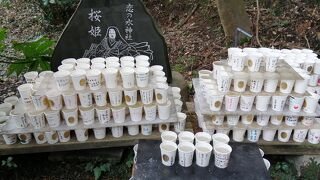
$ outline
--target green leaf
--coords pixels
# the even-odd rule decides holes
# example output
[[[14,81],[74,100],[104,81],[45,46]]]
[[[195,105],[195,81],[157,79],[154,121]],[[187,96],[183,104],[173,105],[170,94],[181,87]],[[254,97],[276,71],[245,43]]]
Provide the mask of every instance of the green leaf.
[[[111,164],[110,163],[106,163],[101,165],[100,166],[100,170],[104,172],[110,171]]]
[[[86,164],[85,171],[88,171],[86,172],[91,171],[92,171],[94,167],[94,165],[90,162]]]
[[[18,76],[25,70],[29,69],[29,67],[31,63],[25,63],[19,64],[11,63],[7,69],[7,72],[6,72],[8,76],[14,74],[12,73],[16,73],[17,77]]]
[[[50,63],[46,61],[40,60],[39,59],[39,63],[41,70],[50,70],[51,68]]]
[[[98,180],[101,175],[101,169],[98,167],[96,167],[93,169],[94,173],[95,180]]]
[[[12,161],[12,159],[13,159],[10,155],[7,159],[8,162]]]
[[[4,160],[2,160],[2,165],[3,167],[6,163],[6,161]]]
[[[7,36],[7,31],[5,29],[1,28],[0,29],[0,42],[4,40]]]
[[[128,168],[132,167],[133,163],[133,160],[128,160],[126,163],[126,164]]]

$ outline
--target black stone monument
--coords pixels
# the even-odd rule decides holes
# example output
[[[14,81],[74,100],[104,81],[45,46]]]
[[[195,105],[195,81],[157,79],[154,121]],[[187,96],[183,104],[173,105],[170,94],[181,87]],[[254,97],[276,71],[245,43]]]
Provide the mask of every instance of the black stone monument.
[[[101,57],[118,56],[116,57],[129,56],[146,55],[150,57],[150,65],[162,65],[170,83],[172,79],[168,57],[167,48],[164,38],[157,29],[153,20],[140,0],[82,0],[79,4],[76,10],[66,27],[58,42],[53,54],[52,69],[56,71],[62,60],[71,57],[75,58],[88,57],[88,58]]]

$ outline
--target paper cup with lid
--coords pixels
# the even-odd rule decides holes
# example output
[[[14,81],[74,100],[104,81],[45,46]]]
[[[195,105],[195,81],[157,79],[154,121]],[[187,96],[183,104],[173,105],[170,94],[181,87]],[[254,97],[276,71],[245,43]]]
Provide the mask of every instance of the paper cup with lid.
[[[288,95],[280,93],[277,93],[273,95],[271,99],[271,106],[274,111],[283,111]]]
[[[79,69],[72,71],[70,75],[72,80],[73,86],[76,91],[80,91],[85,89],[87,84],[86,75],[86,71],[84,70]]]
[[[86,107],[91,107],[93,104],[93,99],[91,91],[87,89],[83,90],[78,92],[78,96],[80,101],[81,106]]]
[[[170,118],[171,108],[171,101],[168,101],[164,104],[158,104],[158,109],[159,119],[164,120],[166,120]]]
[[[262,53],[256,52],[251,52],[249,53],[248,54],[247,59],[247,63],[249,71],[254,72],[259,72],[260,70],[260,66],[262,61],[263,55]]]
[[[246,88],[248,79],[249,78],[249,74],[245,72],[235,72],[234,75],[234,77],[233,90],[237,92],[244,92]]]
[[[63,117],[66,122],[67,126],[72,127],[70,126],[74,126],[78,124],[78,108],[72,109],[64,109],[66,108],[62,109],[62,113]]]
[[[226,94],[224,99],[225,101],[225,110],[228,111],[236,111],[237,109],[240,97],[240,95],[233,93],[228,93],[230,94]]]
[[[84,125],[90,125],[94,123],[94,109],[91,105],[91,107],[84,107],[80,106],[79,109],[82,119]]]
[[[125,121],[126,113],[125,115],[126,107],[123,105],[119,105],[121,106],[115,106],[117,107],[112,106],[111,108],[112,114],[113,119],[115,123],[124,123]]]
[[[263,75],[265,74],[258,72],[254,72],[250,73],[250,91],[256,93],[257,93],[261,92],[263,85],[264,81],[264,77]]]
[[[168,141],[167,141],[160,143],[161,156],[161,160],[163,165],[168,166],[172,166],[175,162],[177,148],[178,148],[176,143]]]
[[[35,82],[38,77],[38,72],[36,71],[31,71],[26,73],[25,72],[24,77],[27,83],[31,84],[35,84]]]
[[[185,113],[177,112],[177,114],[178,122],[174,123],[174,128],[175,132],[179,132],[177,133],[184,131],[185,129],[186,120],[187,116]]]
[[[272,72],[267,72],[265,73],[264,74],[264,79],[265,77],[264,84],[264,90],[265,92],[274,93],[276,91],[278,83],[280,76],[278,73]]]
[[[240,101],[240,110],[243,111],[251,111],[255,97],[255,95],[251,93],[247,92],[249,93],[245,93],[241,94]]]
[[[148,104],[143,106],[144,110],[145,118],[147,121],[154,121],[156,119],[157,115],[157,105],[154,103],[150,103],[152,104]]]
[[[69,71],[61,70],[62,71],[58,71],[53,74],[55,75],[53,75],[56,82],[57,87],[59,91],[65,91],[69,89],[70,87],[71,82],[70,73]]]
[[[137,90],[135,89],[124,89],[124,93],[125,101],[128,106],[132,106],[136,104],[137,102]]]

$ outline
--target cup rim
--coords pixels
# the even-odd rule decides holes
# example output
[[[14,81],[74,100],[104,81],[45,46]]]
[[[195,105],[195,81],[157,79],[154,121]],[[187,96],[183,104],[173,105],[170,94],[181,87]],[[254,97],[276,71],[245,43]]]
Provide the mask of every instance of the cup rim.
[[[119,61],[119,57],[114,56],[110,56],[105,58],[107,63],[108,60],[109,61]]]
[[[76,59],[76,62],[79,63],[90,63],[90,58],[80,58]]]
[[[184,135],[189,136],[193,137],[191,138],[194,139],[194,134],[192,132],[188,131],[182,131],[178,134],[179,142],[182,136],[183,138]]]
[[[189,153],[194,152],[195,148],[194,144],[189,142],[183,141],[185,142],[179,142],[178,147],[178,151],[180,152]],[[185,151],[180,148],[183,146],[187,146],[192,147],[192,150],[190,151]]]
[[[149,68],[145,67],[137,67],[135,70],[136,73],[139,74],[141,73],[142,74],[148,73],[149,72]]]
[[[195,145],[196,151],[203,153],[208,153],[212,151],[213,149],[213,148],[210,143],[205,142],[201,141],[202,142],[199,142]],[[208,147],[209,149],[209,151],[205,152],[199,149],[199,147]]]
[[[222,143],[218,143],[212,148],[214,148],[214,152],[217,153],[226,155],[231,153],[232,151],[232,147],[230,145]],[[225,152],[221,152],[216,149],[220,148],[221,148],[221,147],[227,150],[229,152],[223,153]]]
[[[145,55],[138,55],[133,58],[137,61],[149,61],[150,57],[149,59],[149,56]]]
[[[52,75],[56,78],[63,78],[70,75],[71,73],[68,71],[64,70],[60,70],[56,72]]]
[[[205,136],[209,138],[211,142],[211,138],[212,138],[210,134],[205,132],[197,132],[195,135],[195,139],[201,142],[202,142],[204,141],[200,141],[199,138],[198,140],[199,136]]]
[[[86,72],[86,76],[88,77],[92,77],[101,75],[101,71],[97,69],[91,69],[87,71]]]
[[[166,145],[170,145],[174,147],[174,150],[169,151],[165,150],[165,151],[170,153],[171,152],[175,152],[176,151],[178,147],[176,143],[169,141],[165,141],[160,144],[160,149],[163,150],[163,146]]]
[[[21,91],[32,90],[33,84],[27,83],[25,84],[23,84],[17,87],[18,91]]]
[[[165,131],[160,134],[162,135],[160,135],[162,140],[163,140],[163,136],[168,135],[173,135],[175,137],[175,141],[176,140],[178,136],[177,135],[175,132],[171,131]]]
[[[36,71],[28,71],[30,72],[26,72],[24,75],[25,78],[31,77],[35,77],[33,76],[37,77],[39,73]]]
[[[228,137],[226,134],[221,133],[217,133],[212,135],[212,140],[214,141],[218,141],[214,138],[218,137],[222,138],[228,142],[223,142],[225,143],[229,143],[230,141],[229,135]]]

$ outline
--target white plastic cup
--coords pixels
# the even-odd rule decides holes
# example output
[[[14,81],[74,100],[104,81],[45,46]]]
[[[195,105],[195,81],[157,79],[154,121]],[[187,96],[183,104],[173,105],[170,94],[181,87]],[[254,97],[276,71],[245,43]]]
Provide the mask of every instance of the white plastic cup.
[[[106,61],[106,68],[108,69],[109,68],[113,68],[120,69],[120,63],[116,61]]]
[[[138,91],[140,91],[140,96],[141,100],[144,105],[151,104],[153,101],[153,88],[151,87],[145,87],[147,88],[142,88]]]
[[[90,59],[88,58],[78,58],[76,61],[77,65],[83,63],[83,64],[87,64],[90,65]]]
[[[164,120],[166,120],[170,118],[171,108],[171,101],[167,101],[167,103],[163,104],[158,104],[158,109],[159,119]]]
[[[195,134],[195,140],[196,144],[201,143],[206,143],[210,145],[211,139],[211,135],[209,133],[203,132],[199,132]]]
[[[214,149],[215,162],[215,166],[219,168],[224,168],[228,167],[229,159],[230,159],[230,155],[232,151],[232,148],[228,144],[220,143],[213,147]]]
[[[278,132],[278,140],[282,142],[288,142],[290,138],[292,131],[292,129],[279,129]]]
[[[303,105],[303,111],[307,113],[314,113],[316,110],[320,96],[316,94],[313,93],[312,96],[309,96],[305,97],[305,101]]]
[[[80,101],[81,106],[84,107],[91,107],[93,104],[93,100],[92,93],[87,89],[83,90],[78,92],[78,96]]]
[[[284,120],[285,118],[285,124],[289,126],[296,126],[298,122],[299,117],[297,116],[285,116]]]
[[[161,133],[161,138],[162,142],[169,141],[169,142],[173,142],[175,143],[177,139],[177,134],[175,132],[171,131],[165,131]]]
[[[69,64],[76,65],[76,59],[74,58],[65,58],[67,59],[63,59],[61,62],[61,64]]]
[[[91,63],[94,64],[98,63],[105,64],[106,60],[105,58],[101,57],[96,57],[92,59],[91,58]]]
[[[93,90],[93,95],[95,102],[96,105],[99,106],[106,106],[107,104],[107,93],[106,89],[102,88],[100,90],[94,91]]]
[[[77,70],[82,70],[86,71],[90,70],[90,64],[82,63],[77,63],[77,66],[75,66],[76,71]]]
[[[93,130],[95,138],[96,139],[104,139],[106,136],[106,128],[94,128]]]
[[[312,144],[319,144],[320,138],[320,129],[313,129],[313,128],[309,130],[308,135],[308,142]]]
[[[227,124],[230,126],[236,126],[238,124],[240,117],[240,115],[227,115]]]
[[[150,56],[144,55],[138,55],[134,57],[137,64],[139,62],[143,62],[147,61],[148,62],[150,58],[148,57]]]
[[[115,107],[111,107],[112,112],[112,116],[115,123],[123,123],[125,122],[125,118],[126,114],[125,116],[126,107],[122,105]]]
[[[123,126],[116,126],[118,127],[113,127],[111,128],[112,136],[116,138],[119,138],[123,136]]]
[[[211,118],[211,120],[214,125],[218,125],[219,126],[223,124],[224,120],[224,116],[222,115],[212,115]]]
[[[58,90],[61,91],[65,91],[69,89],[70,87],[71,82],[70,73],[69,71],[61,70],[62,71],[55,72],[53,76],[54,76]]]
[[[86,75],[86,71],[84,70],[79,69],[72,71],[70,75],[72,80],[73,86],[76,91],[80,91],[86,89],[87,84]]]
[[[15,123],[15,127],[18,128],[26,128],[28,125],[26,118],[24,113],[21,113],[16,110],[12,110],[11,109],[10,114],[11,121],[14,121]]]
[[[77,108],[77,94],[73,91],[67,91],[63,93],[62,92],[63,101],[64,99],[64,104],[67,110],[68,109],[73,109]]]
[[[241,117],[241,120],[242,124],[247,125],[248,125],[252,124],[254,117],[254,115],[250,114],[246,115],[242,115]]]
[[[45,132],[45,134],[47,141],[48,144],[56,144],[59,140],[59,139],[58,135],[56,131],[47,131],[49,132]]]
[[[237,109],[240,97],[240,95],[235,94],[231,93],[230,94],[226,94],[225,97],[225,110],[228,111],[236,111]]]
[[[154,65],[150,67],[150,71],[154,72],[157,71],[163,71],[163,66],[161,65]]]
[[[43,132],[34,132],[33,135],[35,139],[37,144],[43,144],[47,142],[45,135],[45,133]]]
[[[70,72],[74,70],[74,65],[72,64],[63,64],[59,66],[58,65],[58,70],[61,71],[65,70],[63,71],[69,71]]]
[[[247,137],[248,141],[253,142],[258,142],[261,132],[261,129],[255,129],[251,128],[247,130]]]
[[[260,93],[262,90],[263,85],[264,81],[264,78],[263,73],[257,72],[253,72],[251,73],[250,74],[250,91],[256,93]]]
[[[280,54],[271,52],[269,53],[264,53],[265,65],[265,70],[268,72],[275,72],[276,70],[277,65],[279,57],[280,57]]]
[[[84,125],[90,125],[94,123],[94,109],[91,105],[91,107],[81,107],[80,105],[79,109],[82,119]]]
[[[271,97],[272,96],[266,93],[261,93],[257,95],[256,98],[256,109],[260,111],[264,111],[263,112],[268,110],[269,104]]]
[[[256,52],[251,52],[253,53],[248,53],[247,59],[247,63],[249,71],[254,72],[258,72],[260,71],[260,67],[262,60],[263,54]]]
[[[65,130],[67,131],[61,130],[63,131],[58,131],[58,133],[59,141],[63,143],[66,142],[70,141],[70,136],[71,138],[70,134],[70,130]]]
[[[103,69],[102,73],[104,77],[105,82],[105,86],[108,88],[116,88],[118,86],[117,79],[118,73],[118,69],[114,68],[108,68],[104,70]]]
[[[211,92],[213,93],[209,93],[208,97],[209,101],[209,106],[211,111],[220,111],[222,106],[224,95],[221,95],[216,92]]]
[[[134,104],[136,105],[130,106],[129,105],[129,109],[131,120],[135,122],[138,122],[142,120],[142,117],[143,107],[141,102],[137,102],[139,103]]]
[[[135,69],[136,79],[137,85],[139,88],[146,87],[148,85],[149,81],[149,68],[143,67],[139,67]]]
[[[183,102],[182,101],[178,99],[174,99],[174,101],[175,107],[177,112],[181,112],[182,110]]]
[[[233,60],[232,67],[231,65],[233,71],[243,71],[245,63],[246,56],[248,55],[247,53],[239,52],[232,55],[232,62]]]
[[[88,129],[76,129],[75,132],[77,140],[78,141],[80,142],[84,142],[88,140]]]
[[[45,111],[44,113],[49,126],[53,128],[61,126],[60,125],[61,120],[60,111],[55,111],[47,110],[49,111]]]
[[[192,165],[193,159],[195,149],[195,145],[194,147],[193,143],[187,142],[179,142],[178,148],[179,158],[179,164],[183,167],[188,167]]]
[[[271,124],[276,125],[277,126],[282,124],[283,116],[282,115],[274,116],[276,115],[272,116],[271,117],[271,121],[270,119]]]
[[[228,92],[230,89],[232,79],[232,75],[231,75],[228,73],[224,71],[222,71],[218,74],[217,79],[218,90],[221,92]]]
[[[63,106],[61,94],[57,91],[53,90],[49,91],[48,91],[46,95],[48,100],[49,104],[51,110],[61,110]]]
[[[278,93],[280,94],[276,94],[272,96],[271,102],[271,106],[274,111],[283,111],[286,101],[287,97],[287,95],[282,94]]]
[[[139,125],[135,125],[131,126],[127,126],[128,132],[128,133],[130,136],[134,136],[139,134]]]
[[[36,71],[31,71],[26,73],[25,72],[24,77],[27,83],[31,84],[35,84],[35,82],[38,77],[38,72]]]
[[[109,106],[95,106],[95,108],[100,125],[101,124],[105,124],[109,122],[110,122],[111,118],[111,110]]]
[[[119,57],[113,56],[108,57],[104,58],[106,59],[106,63],[111,62],[119,62]]]
[[[141,125],[141,134],[145,136],[148,136],[152,134],[152,124],[144,124],[146,125]],[[161,127],[160,123],[159,126],[160,127]],[[163,131],[158,131],[161,132]],[[164,125],[166,125],[165,123]],[[167,130],[166,128],[165,130]]]
[[[304,97],[302,96],[295,95],[291,95],[289,98],[289,110],[292,112],[300,112],[302,108],[304,100]]]
[[[292,92],[293,87],[295,82],[295,80],[281,80],[280,83],[280,92],[283,93],[287,93],[287,94]]]
[[[123,67],[125,68],[121,68],[120,72],[122,80],[122,84],[124,88],[133,88],[135,84],[135,78],[134,76],[135,72],[133,68],[127,67]]]
[[[74,108],[76,109],[62,109],[62,111],[63,117],[66,122],[67,126],[71,127],[77,125],[78,123],[78,108]]]
[[[256,118],[257,124],[260,126],[267,126],[269,122],[270,116],[268,115],[257,115]]]
[[[248,79],[249,78],[249,74],[244,72],[235,72],[234,75],[234,82],[233,87],[234,91],[239,92],[244,92],[246,88]]]
[[[225,134],[219,133],[214,134],[212,135],[212,139],[213,147],[217,146],[219,144],[228,144],[230,140],[230,138]]]
[[[162,164],[166,166],[172,166],[175,162],[176,153],[177,149],[178,148],[176,143],[167,141],[160,143],[161,156]]]
[[[149,67],[150,65],[151,64],[147,61],[137,61],[136,64],[137,69],[139,67]]]
[[[191,132],[187,131],[183,131],[178,134],[179,143],[186,142],[193,143],[194,141],[194,134]]]
[[[35,129],[39,129],[44,128],[46,124],[45,121],[44,113],[42,111],[40,112],[29,112],[28,114],[30,118],[30,122],[31,124],[34,128]]]
[[[86,72],[86,76],[89,88],[91,89],[89,90],[97,90],[101,88],[101,71],[96,69],[92,69]]]
[[[175,132],[181,132],[185,130],[185,127],[187,115],[185,113],[177,112],[178,122],[174,123],[174,128]]]
[[[110,104],[113,106],[118,106],[122,104],[123,94],[121,90],[114,89],[116,90],[109,90],[108,93],[110,101]]]
[[[27,106],[32,104],[31,93],[32,95],[32,89],[33,85],[31,84],[23,84],[19,86],[17,87],[19,88],[17,88],[19,92],[20,96],[22,100],[23,104]]]
[[[17,141],[17,135],[15,134],[3,134],[2,136],[6,144],[7,145],[11,145],[16,143]]]
[[[300,128],[295,128],[293,132],[293,139],[295,142],[299,142],[300,143],[304,142],[307,136],[308,130],[308,128],[306,127],[298,127]]]
[[[278,82],[279,77],[280,77],[278,73],[268,72],[267,71],[264,75],[265,78],[264,83],[264,91],[266,92],[273,93],[275,92],[277,88]]]
[[[135,89],[125,89],[124,92],[125,101],[128,106],[132,106],[136,104],[137,102],[137,90]]]
[[[168,99],[168,88],[169,88],[168,84],[164,83],[158,83],[156,84],[155,93],[157,103],[162,104],[166,103]]]
[[[145,118],[147,121],[154,121],[156,119],[157,113],[157,105],[154,103],[150,103],[152,104],[145,105],[143,106],[144,110]]]
[[[251,111],[253,103],[255,98],[254,94],[246,93],[245,93],[241,95],[240,100],[240,110],[243,111]]]

